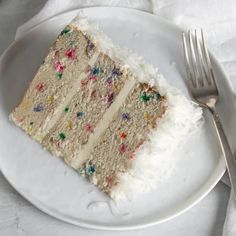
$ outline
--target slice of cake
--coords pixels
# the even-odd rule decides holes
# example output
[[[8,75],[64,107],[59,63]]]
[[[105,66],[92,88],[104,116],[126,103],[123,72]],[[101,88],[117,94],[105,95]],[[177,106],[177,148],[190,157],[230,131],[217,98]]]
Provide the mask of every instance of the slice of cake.
[[[111,40],[93,24],[84,17],[79,16],[70,23],[60,34],[57,38],[35,76],[21,102],[10,115],[11,119],[34,139],[41,143],[43,147],[55,155],[62,158],[66,163],[88,179],[100,189],[115,199],[131,197],[140,192],[144,192],[154,187],[158,180],[157,169],[163,159],[169,157],[181,141],[193,130],[198,127],[202,111],[185,98],[177,89],[170,87],[153,66],[145,64],[141,58],[134,54],[113,44]]]

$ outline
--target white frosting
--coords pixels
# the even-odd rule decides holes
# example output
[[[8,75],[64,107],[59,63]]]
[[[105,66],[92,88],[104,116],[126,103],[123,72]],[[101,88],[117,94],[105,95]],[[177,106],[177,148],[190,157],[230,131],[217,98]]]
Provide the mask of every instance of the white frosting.
[[[130,69],[140,82],[146,82],[153,86],[157,87],[161,95],[165,95],[167,99],[167,109],[165,114],[158,123],[157,128],[150,133],[150,142],[144,144],[136,153],[136,158],[133,162],[133,166],[128,172],[119,174],[119,184],[112,190],[111,197],[116,200],[121,199],[132,199],[141,192],[146,192],[155,187],[157,183],[164,179],[161,177],[167,178],[171,175],[173,168],[173,153],[181,142],[184,140],[198,128],[202,122],[202,110],[190,101],[177,89],[170,86],[160,73],[152,65],[146,64],[142,58],[132,53],[128,50],[113,44],[110,38],[103,33],[94,23],[88,21],[87,17],[79,16],[71,23],[76,26],[90,37],[92,41],[96,43],[104,53],[108,54],[112,59],[120,63],[124,66]]]
[[[174,153],[182,141],[186,140],[202,123],[202,109],[198,107],[191,102],[177,89],[170,86],[166,81],[161,74],[156,73],[156,77],[150,81],[159,87],[161,94],[165,94],[167,101],[167,109],[165,114],[158,123],[157,129],[152,131],[149,135],[151,141],[146,143],[136,152],[136,158],[131,169],[127,173],[123,173],[119,176],[120,184],[114,188],[111,196],[116,200],[128,198],[128,199],[132,199],[141,192],[148,192],[150,189],[155,188],[157,183],[168,179],[171,175],[175,164]]]

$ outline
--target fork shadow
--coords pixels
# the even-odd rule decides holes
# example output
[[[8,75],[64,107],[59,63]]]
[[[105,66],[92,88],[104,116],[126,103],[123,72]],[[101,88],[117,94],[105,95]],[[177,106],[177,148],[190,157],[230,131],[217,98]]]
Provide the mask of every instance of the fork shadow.
[[[222,236],[223,232],[223,228],[226,215],[226,211],[229,197],[229,187],[224,184],[220,182],[220,184],[219,182],[215,188],[215,191],[217,191],[220,199],[218,205],[218,209],[215,215],[215,223],[214,223],[211,231],[211,235],[214,236]]]

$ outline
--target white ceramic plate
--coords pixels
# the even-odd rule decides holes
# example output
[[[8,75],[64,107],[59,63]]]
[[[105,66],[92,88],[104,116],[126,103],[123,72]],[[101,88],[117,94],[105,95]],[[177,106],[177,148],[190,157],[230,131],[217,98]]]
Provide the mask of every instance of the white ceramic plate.
[[[24,132],[8,121],[8,116],[11,110],[17,105],[47,52],[49,47],[61,30],[76,14],[79,10],[57,16],[38,25],[12,44],[3,55],[0,66],[0,170],[16,190],[32,203],[43,211],[62,220],[78,225],[98,229],[109,229],[118,230],[140,228],[160,223],[174,217],[188,209],[205,196],[214,186],[223,174],[225,167],[211,123],[207,117],[202,132],[191,138],[176,154],[177,161],[175,170],[172,177],[167,182],[158,184],[156,189],[132,202],[123,202],[117,206],[93,186],[68,167],[59,159],[52,156],[41,148],[39,144],[31,140]],[[143,56],[146,60],[157,66],[171,84],[179,88],[187,94],[181,74],[184,70],[181,37],[181,30],[175,26],[153,15],[135,10],[116,8],[107,8],[95,8],[83,9],[84,14],[100,23],[101,27],[114,41],[131,49]],[[223,113],[222,119],[229,125],[231,121],[227,115],[227,107],[233,100],[231,88],[224,74],[215,60],[213,60],[216,75],[221,78],[218,82],[220,86],[221,99],[219,107]],[[226,126],[226,131],[231,130],[230,126]],[[231,113],[236,111],[235,106],[232,111],[232,104]]]

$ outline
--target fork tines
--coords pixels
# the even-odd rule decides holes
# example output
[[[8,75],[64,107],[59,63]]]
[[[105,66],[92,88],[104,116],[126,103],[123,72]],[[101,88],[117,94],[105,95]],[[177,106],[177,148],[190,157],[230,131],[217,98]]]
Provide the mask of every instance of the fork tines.
[[[205,42],[203,34],[203,30],[197,31],[196,29],[194,32],[188,31],[188,33],[183,32],[183,43],[185,56],[186,66],[188,77],[188,81],[189,85],[195,88],[203,87],[206,86],[210,86],[214,84],[214,76],[212,68],[211,62],[207,48]]]

